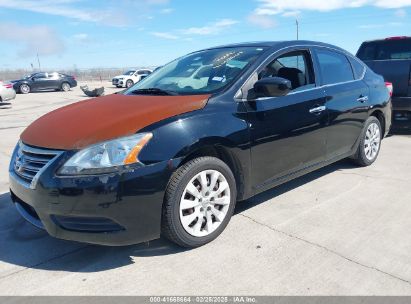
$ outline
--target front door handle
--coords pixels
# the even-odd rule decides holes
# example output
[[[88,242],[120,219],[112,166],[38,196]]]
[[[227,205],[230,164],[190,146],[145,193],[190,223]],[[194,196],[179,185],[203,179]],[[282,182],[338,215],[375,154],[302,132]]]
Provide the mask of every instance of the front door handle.
[[[363,103],[368,101],[369,100],[368,96],[362,96],[358,98],[357,101]]]
[[[318,114],[326,110],[326,106],[320,106],[313,108],[308,111],[312,114]]]

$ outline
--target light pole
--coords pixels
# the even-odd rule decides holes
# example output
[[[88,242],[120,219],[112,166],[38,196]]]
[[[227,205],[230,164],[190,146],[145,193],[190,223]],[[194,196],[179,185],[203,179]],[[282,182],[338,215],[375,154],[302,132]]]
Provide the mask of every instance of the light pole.
[[[295,20],[296,24],[296,37],[298,41],[299,39],[299,23],[298,19]]]
[[[37,58],[39,69],[40,72],[41,70],[41,68],[40,61],[38,53],[37,54]]]

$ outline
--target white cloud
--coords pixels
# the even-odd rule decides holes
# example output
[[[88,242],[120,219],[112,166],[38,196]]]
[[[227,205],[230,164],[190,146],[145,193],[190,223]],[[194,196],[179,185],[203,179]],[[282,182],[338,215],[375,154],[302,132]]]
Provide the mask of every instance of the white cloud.
[[[35,56],[37,52],[40,55],[51,55],[60,54],[65,50],[65,46],[63,40],[50,28],[46,26],[22,26],[12,23],[0,23],[0,36],[2,40],[10,42],[14,45],[21,45],[21,49],[17,54],[22,57],[31,56]]]
[[[161,38],[171,40],[175,40],[180,38],[176,35],[170,33],[164,32],[152,32],[151,34],[154,36]]]
[[[407,12],[403,9],[399,9],[395,11],[395,16],[401,18],[405,18],[407,16]]]
[[[79,1],[77,0],[62,0],[64,1],[44,0],[39,1],[31,0],[12,1],[6,0],[0,0],[0,7],[20,10],[24,10],[34,12],[66,17],[83,21],[99,21],[98,14],[90,13],[84,10],[73,8],[67,5]]]
[[[73,40],[82,44],[85,44],[90,41],[90,38],[88,34],[86,33],[77,33],[79,34],[74,34],[72,37]]]
[[[276,26],[276,21],[269,16],[259,15],[252,13],[247,18],[248,22],[252,24],[265,29],[272,28]]]
[[[295,18],[301,15],[301,11],[288,11],[284,13],[281,15],[284,17],[293,17]]]
[[[175,10],[172,8],[163,8],[165,9],[161,9],[160,12],[162,14],[170,14],[174,12]]]
[[[260,15],[270,15],[285,14],[296,11],[301,10],[324,11],[329,11],[338,9],[359,7],[368,6],[373,6],[383,8],[399,8],[411,6],[411,0],[397,0],[393,1],[381,0],[326,0],[328,1],[320,0],[302,0],[298,1],[294,0],[259,0],[260,4],[255,10],[253,14]]]
[[[238,23],[238,21],[230,19],[222,19],[215,22],[207,24],[206,26],[200,27],[192,27],[185,29],[181,30],[182,33],[186,35],[208,35],[217,34],[228,28],[229,28]]]
[[[7,0],[0,0],[0,8],[20,10],[63,17],[83,22],[92,22],[112,26],[123,27],[129,25],[130,21],[135,21],[135,9],[138,8],[140,12],[145,10],[154,5],[166,5],[170,0],[123,0],[111,1],[97,7],[91,6],[89,1],[83,0],[21,0],[17,1]]]

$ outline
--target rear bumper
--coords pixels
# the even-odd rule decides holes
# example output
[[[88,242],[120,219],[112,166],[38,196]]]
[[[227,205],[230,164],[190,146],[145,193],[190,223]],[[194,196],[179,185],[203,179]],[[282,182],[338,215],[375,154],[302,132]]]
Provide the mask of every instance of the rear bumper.
[[[155,239],[160,236],[161,224],[161,214],[164,191],[171,172],[168,162],[164,162],[116,174],[107,175],[75,177],[57,177],[54,172],[62,162],[61,158],[41,174],[35,189],[29,188],[19,180],[19,176],[14,173],[12,166],[9,171],[10,191],[14,204],[21,215],[28,221],[37,227],[44,229],[53,237],[82,242],[105,245],[117,246],[134,244]]]
[[[411,111],[411,97],[393,97],[392,100],[393,107],[393,111]]]
[[[411,97],[393,97],[392,101],[393,107],[392,121],[393,123],[393,130],[410,129],[411,129]]]

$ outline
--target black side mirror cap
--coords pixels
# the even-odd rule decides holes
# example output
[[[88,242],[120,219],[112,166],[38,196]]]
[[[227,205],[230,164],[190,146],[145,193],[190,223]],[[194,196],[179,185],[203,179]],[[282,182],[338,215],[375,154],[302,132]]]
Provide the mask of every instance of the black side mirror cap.
[[[287,95],[292,89],[291,81],[287,79],[279,77],[266,77],[268,78],[263,78],[257,81],[254,85],[254,91],[257,98],[264,97],[279,97]]]

